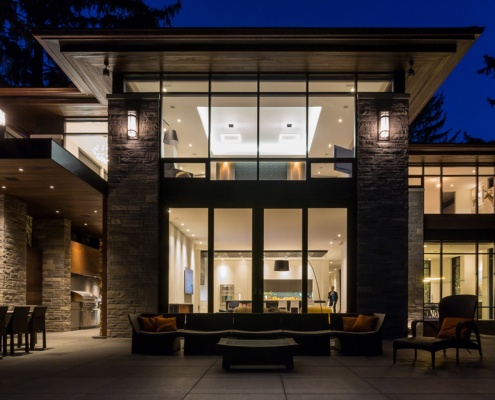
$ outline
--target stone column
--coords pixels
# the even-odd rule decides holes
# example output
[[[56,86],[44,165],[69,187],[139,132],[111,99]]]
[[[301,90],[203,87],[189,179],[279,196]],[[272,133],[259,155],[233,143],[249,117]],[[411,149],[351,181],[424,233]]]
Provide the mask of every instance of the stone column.
[[[0,193],[0,304],[7,305],[21,305],[26,304],[26,272],[27,260],[26,237],[26,229],[27,207],[26,203],[14,197]]]
[[[409,238],[408,242],[409,246],[408,275],[408,324],[415,319],[423,319],[424,293],[424,285],[423,281],[424,277],[424,188],[411,188],[409,191]]]
[[[59,218],[33,218],[33,246],[39,248],[43,251],[42,275],[42,303],[48,307],[46,317],[47,330],[53,332],[59,332],[70,331],[71,327],[71,224],[70,220]]]
[[[107,220],[107,335],[111,337],[130,337],[131,331],[127,314],[138,312],[155,312],[158,308],[158,251],[159,225],[158,210],[160,139],[160,107],[159,94],[148,97],[136,97],[136,95],[113,95],[109,97],[109,131],[108,140],[109,152]],[[138,114],[138,139],[127,139],[127,110],[135,110]]]
[[[359,312],[381,312],[387,314],[384,332],[385,337],[396,337],[405,336],[407,332],[408,292],[408,157],[408,95],[380,94],[360,95],[358,101],[357,166],[358,193],[357,210],[357,307]],[[379,111],[390,111],[390,141],[378,141],[378,115]]]

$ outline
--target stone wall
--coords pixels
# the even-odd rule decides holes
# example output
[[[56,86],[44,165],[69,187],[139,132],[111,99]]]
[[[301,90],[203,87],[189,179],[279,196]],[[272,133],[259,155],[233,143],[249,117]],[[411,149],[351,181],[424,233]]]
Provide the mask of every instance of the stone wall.
[[[160,105],[158,94],[153,98],[136,98],[112,96],[109,101],[109,134],[108,138],[109,154],[107,224],[107,335],[111,337],[129,337],[131,332],[127,314],[137,312],[156,312],[158,305],[158,239],[159,235],[158,206],[159,176]],[[138,110],[139,138],[135,140],[127,138],[127,110]]]
[[[423,319],[424,291],[424,215],[424,188],[413,188],[409,190],[409,236],[408,286],[408,324],[411,320],[418,319]]]
[[[357,308],[359,312],[382,312],[387,314],[384,332],[385,337],[396,337],[405,336],[407,332],[408,288],[408,185],[407,177],[408,165],[408,100],[404,95],[379,94],[368,97],[360,96],[358,102],[358,138],[357,171],[358,184],[357,215]],[[378,141],[378,112],[384,110],[390,111],[390,141]]]
[[[19,305],[26,304],[26,267],[27,259],[26,236],[26,229],[27,207],[26,203],[14,197],[3,194],[0,194],[0,304],[7,305]]]
[[[71,330],[71,224],[70,220],[60,218],[54,219],[33,218],[33,246],[39,248],[43,251],[42,279],[42,295],[43,305],[48,306],[46,317],[47,330],[53,332],[62,332]]]

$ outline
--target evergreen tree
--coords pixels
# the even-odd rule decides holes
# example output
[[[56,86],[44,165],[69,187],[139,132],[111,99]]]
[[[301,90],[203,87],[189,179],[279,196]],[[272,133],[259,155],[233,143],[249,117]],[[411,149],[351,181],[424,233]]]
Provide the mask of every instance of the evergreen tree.
[[[148,6],[143,0],[66,0],[62,2],[58,0],[3,0],[0,9],[0,86],[31,86],[35,87],[50,86],[67,86],[68,82],[65,76],[44,52],[42,48],[33,37],[31,31],[37,29],[90,29],[94,28],[119,29],[159,28],[170,26],[173,18],[179,11],[181,7],[181,0],[174,0],[168,5],[163,2],[163,6],[159,7]]]
[[[478,74],[480,74],[485,75],[489,77],[491,76],[492,79],[495,79],[495,58],[487,55],[484,55],[484,59],[485,67],[478,70]],[[487,100],[488,102],[492,107],[495,106],[495,99],[493,98],[488,97]]]
[[[455,143],[460,130],[451,136],[451,128],[446,130],[442,130],[446,120],[447,115],[443,109],[444,100],[444,96],[441,92],[434,95],[410,125],[409,130],[409,139],[410,143]]]

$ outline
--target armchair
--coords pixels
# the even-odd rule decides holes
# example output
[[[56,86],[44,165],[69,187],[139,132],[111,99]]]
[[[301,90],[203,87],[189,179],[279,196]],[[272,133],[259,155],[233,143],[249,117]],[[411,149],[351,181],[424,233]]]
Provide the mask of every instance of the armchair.
[[[456,348],[456,364],[459,365],[459,351],[461,348],[466,349],[478,350],[481,358],[482,356],[482,350],[480,336],[474,317],[477,306],[477,297],[474,295],[451,295],[440,300],[439,307],[439,323],[438,328],[430,324],[437,332],[435,337],[431,337],[417,336],[417,325],[420,323],[429,325],[429,321],[419,320],[413,320],[411,326],[412,336],[394,340],[393,345],[393,357],[394,365],[396,362],[396,354],[398,349],[414,349],[415,353],[415,360],[417,357],[417,350],[429,351],[431,355],[432,369],[435,369],[435,353],[440,350],[443,350],[445,355],[446,350],[452,348]],[[474,332],[475,339],[471,338]]]

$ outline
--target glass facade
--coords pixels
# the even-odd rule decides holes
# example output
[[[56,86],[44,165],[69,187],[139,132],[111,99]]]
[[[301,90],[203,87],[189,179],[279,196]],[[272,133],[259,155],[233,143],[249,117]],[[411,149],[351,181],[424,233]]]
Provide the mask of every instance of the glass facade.
[[[430,316],[429,312],[435,309],[435,305],[445,296],[460,294],[475,294],[479,297],[477,319],[493,319],[495,309],[494,284],[493,280],[494,266],[493,252],[495,246],[493,242],[461,242],[439,241],[437,242],[426,242],[424,246],[424,292],[425,312]]]
[[[409,186],[424,186],[424,214],[494,214],[494,165],[465,165],[455,166],[445,165],[433,166],[429,165],[421,166],[410,165],[409,170]]]
[[[303,180],[314,178],[348,178],[353,176],[353,159],[355,155],[356,96],[359,90],[384,92],[392,90],[392,80],[390,76],[321,75],[225,75],[165,75],[160,78],[153,75],[146,79],[146,75],[126,77],[124,85],[125,92],[160,92],[162,97],[162,127],[161,156],[165,160],[164,177],[169,178],[182,177],[205,178],[212,180]],[[169,141],[171,131],[175,131],[175,141]]]

